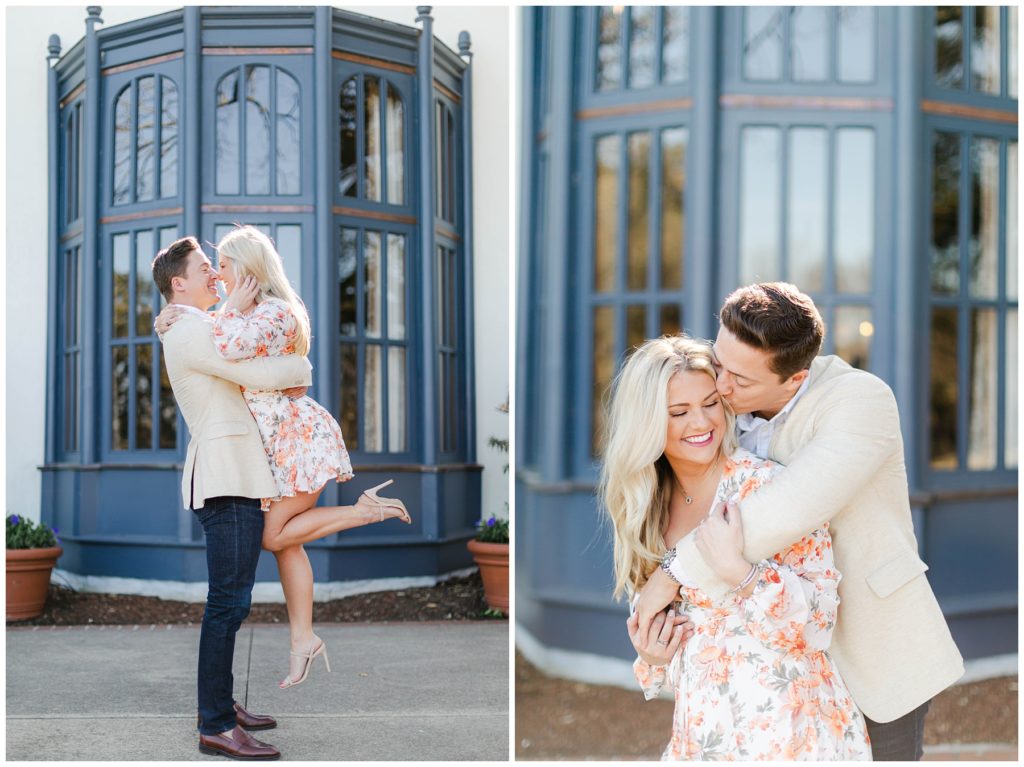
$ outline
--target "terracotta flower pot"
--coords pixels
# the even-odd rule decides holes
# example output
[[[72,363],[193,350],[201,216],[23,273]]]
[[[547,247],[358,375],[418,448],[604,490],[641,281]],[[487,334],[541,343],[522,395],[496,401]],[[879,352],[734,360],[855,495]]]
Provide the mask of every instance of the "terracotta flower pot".
[[[509,600],[509,544],[487,543],[474,540],[469,540],[467,546],[479,567],[483,581],[486,601],[491,608],[502,612],[508,616]]]
[[[6,577],[6,621],[28,620],[42,614],[46,601],[51,571],[64,550],[59,547],[28,549],[6,549],[7,570]]]

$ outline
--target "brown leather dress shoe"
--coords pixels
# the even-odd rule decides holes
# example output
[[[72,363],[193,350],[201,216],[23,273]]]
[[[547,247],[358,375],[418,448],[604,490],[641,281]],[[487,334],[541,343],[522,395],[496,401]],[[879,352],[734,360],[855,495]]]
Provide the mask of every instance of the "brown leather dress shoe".
[[[234,706],[236,717],[236,723],[248,730],[258,730],[271,729],[276,727],[277,723],[275,719],[268,715],[260,715],[250,713],[235,701]],[[197,713],[197,727],[201,725],[201,720]]]
[[[209,755],[220,755],[239,760],[276,760],[280,758],[280,752],[273,746],[257,740],[248,734],[239,726],[230,731],[231,737],[227,737],[226,733],[217,735],[199,735],[199,752]]]

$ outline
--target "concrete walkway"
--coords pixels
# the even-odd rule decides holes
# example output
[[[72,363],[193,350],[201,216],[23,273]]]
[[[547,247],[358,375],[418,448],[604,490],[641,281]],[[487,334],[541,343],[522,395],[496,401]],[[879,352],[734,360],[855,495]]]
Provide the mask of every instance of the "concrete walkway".
[[[266,625],[245,626],[238,634],[235,656],[235,697],[252,712],[275,715],[279,727],[254,735],[280,748],[283,760],[505,760],[509,759],[508,622],[341,624],[318,625],[317,631],[327,644],[333,673],[327,674],[320,658],[303,685],[282,692],[276,682],[287,670],[288,628]],[[198,753],[195,715],[199,627],[109,627],[11,628],[6,635],[6,760],[225,760]]]

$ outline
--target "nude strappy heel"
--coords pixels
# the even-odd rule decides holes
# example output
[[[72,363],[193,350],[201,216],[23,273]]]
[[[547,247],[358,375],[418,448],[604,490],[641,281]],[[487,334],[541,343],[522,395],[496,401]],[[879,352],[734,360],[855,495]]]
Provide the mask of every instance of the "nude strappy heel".
[[[407,509],[401,500],[389,498],[382,498],[377,495],[377,491],[392,484],[394,479],[389,479],[383,483],[367,490],[361,494],[367,497],[378,509],[380,516],[379,521],[383,521],[384,517],[383,512],[385,508],[392,508],[399,509],[402,513],[402,517],[397,517],[409,525],[412,521]]]
[[[318,656],[322,655],[326,666],[327,672],[331,672],[325,643],[321,640],[319,645],[315,648],[303,653],[292,651],[289,653],[292,655],[305,658],[305,663],[302,671],[302,675],[296,680],[292,680],[290,675],[283,680],[279,688],[286,689],[290,687],[299,685],[305,681],[311,668],[313,660]]]

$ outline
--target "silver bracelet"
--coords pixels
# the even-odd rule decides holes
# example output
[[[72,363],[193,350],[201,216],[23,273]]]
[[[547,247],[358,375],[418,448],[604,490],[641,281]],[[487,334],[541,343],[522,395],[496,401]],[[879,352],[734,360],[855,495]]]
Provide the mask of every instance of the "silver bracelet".
[[[734,594],[741,591],[752,582],[759,570],[758,564],[752,564],[749,572],[740,584],[728,592],[730,594]]]
[[[661,568],[672,580],[678,584],[679,582],[671,571],[670,566],[675,559],[677,553],[675,548],[668,549],[661,560]]]

